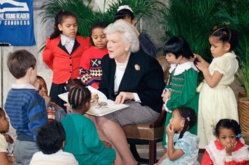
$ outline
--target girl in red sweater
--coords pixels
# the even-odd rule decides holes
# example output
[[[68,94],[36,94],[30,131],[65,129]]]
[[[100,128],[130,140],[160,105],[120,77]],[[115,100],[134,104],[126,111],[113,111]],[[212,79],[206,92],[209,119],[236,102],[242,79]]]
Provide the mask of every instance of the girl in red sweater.
[[[84,51],[90,47],[90,38],[84,38],[78,35],[78,27],[77,18],[75,14],[71,12],[63,10],[60,10],[55,17],[55,22],[54,31],[48,39],[47,37],[46,46],[43,52],[43,60],[48,67],[53,71],[52,84],[50,92],[51,100],[60,106],[66,108],[63,106],[64,102],[57,95],[65,92],[65,84],[69,79],[73,79],[79,77],[79,69],[80,59]]]
[[[101,61],[102,57],[107,54],[108,54],[107,45],[107,41],[106,36],[103,30],[108,24],[104,22],[98,22],[94,24],[93,24],[91,28],[91,38],[94,45],[84,52],[81,58],[79,72],[80,70],[80,77],[84,85],[90,85],[93,87],[97,89],[102,76]]]
[[[230,119],[221,119],[217,124],[215,130],[215,132],[216,140],[210,142],[208,146],[206,146],[206,150],[203,156],[201,163],[201,165],[248,165],[249,163],[249,154],[248,147],[241,136],[241,130],[239,125],[236,120]]]

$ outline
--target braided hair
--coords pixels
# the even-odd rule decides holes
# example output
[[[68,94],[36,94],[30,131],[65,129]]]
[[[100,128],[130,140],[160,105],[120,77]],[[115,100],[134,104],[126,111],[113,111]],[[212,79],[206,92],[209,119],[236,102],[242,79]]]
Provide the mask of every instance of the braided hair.
[[[197,121],[197,116],[195,112],[192,108],[186,107],[181,107],[177,108],[181,117],[183,117],[185,120],[184,127],[180,134],[179,139],[183,137],[184,133],[195,125]]]
[[[64,18],[70,17],[74,17],[76,20],[77,23],[77,16],[73,13],[69,11],[67,11],[63,9],[62,9],[58,11],[55,17],[54,24],[54,32],[50,35],[50,39],[52,39],[58,37],[62,32],[59,30],[58,25],[61,24],[62,24]],[[79,33],[78,31],[76,35],[79,35]]]
[[[217,136],[218,138],[220,131],[221,128],[232,129],[235,134],[237,139],[241,137],[241,130],[240,126],[237,121],[236,121],[232,119],[222,119],[216,124],[215,131],[215,136]]]
[[[84,103],[90,102],[91,97],[91,93],[88,88],[79,86],[77,86],[70,89],[68,96],[68,100],[70,105],[73,110],[77,111],[81,110],[84,105],[86,104]],[[86,110],[88,110],[87,108]]]
[[[234,50],[238,45],[238,33],[234,30],[227,27],[223,27],[219,28],[216,26],[215,26],[212,32],[211,32],[209,37],[213,36],[218,38],[221,42],[225,43],[226,42],[230,44],[230,51]]]

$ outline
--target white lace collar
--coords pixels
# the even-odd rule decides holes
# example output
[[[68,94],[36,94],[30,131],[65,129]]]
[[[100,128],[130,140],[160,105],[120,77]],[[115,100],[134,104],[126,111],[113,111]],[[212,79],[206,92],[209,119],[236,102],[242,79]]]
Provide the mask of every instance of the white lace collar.
[[[171,64],[170,67],[169,72],[172,73],[175,69],[174,75],[176,75],[174,76],[179,75],[188,70],[191,68],[192,68],[196,71],[199,72],[197,68],[196,67],[193,62],[189,61],[186,62],[181,64]]]

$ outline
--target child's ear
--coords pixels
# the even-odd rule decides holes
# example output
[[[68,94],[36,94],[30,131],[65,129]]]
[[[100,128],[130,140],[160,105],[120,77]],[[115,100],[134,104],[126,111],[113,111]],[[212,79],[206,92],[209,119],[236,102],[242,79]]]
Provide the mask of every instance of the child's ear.
[[[134,19],[131,21],[131,23],[134,27],[136,23],[136,21]]]
[[[230,51],[231,46],[230,43],[226,42],[224,46],[225,46],[225,49],[226,51]]]
[[[180,124],[182,128],[184,127],[185,123],[185,121],[183,120],[181,120]]]
[[[58,24],[58,28],[61,32],[62,30],[62,25],[60,24]]]

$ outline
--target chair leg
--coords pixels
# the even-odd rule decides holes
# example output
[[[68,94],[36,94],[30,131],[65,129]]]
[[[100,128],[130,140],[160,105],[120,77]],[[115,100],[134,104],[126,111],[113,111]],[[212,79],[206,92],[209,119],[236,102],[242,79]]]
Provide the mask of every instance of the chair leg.
[[[136,145],[132,144],[130,144],[130,149],[132,154],[138,163],[147,163],[150,161],[147,159],[141,158],[137,151]]]
[[[136,146],[137,145],[131,144],[130,145],[130,149],[132,153],[132,154],[137,161],[139,161],[141,159],[137,151]]]
[[[154,165],[156,163],[157,159],[156,154],[157,156],[156,151],[157,153],[156,148],[157,148],[156,141],[152,140],[150,140],[149,143],[149,165]]]

